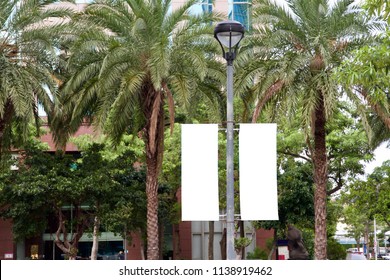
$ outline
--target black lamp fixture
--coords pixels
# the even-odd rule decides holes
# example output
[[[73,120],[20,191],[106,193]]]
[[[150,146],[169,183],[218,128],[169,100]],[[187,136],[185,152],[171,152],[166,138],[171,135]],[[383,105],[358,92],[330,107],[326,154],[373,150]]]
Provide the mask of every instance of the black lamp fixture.
[[[227,60],[228,65],[232,65],[234,59],[235,59],[238,46],[240,42],[244,36],[245,28],[240,22],[231,20],[227,20],[221,22],[217,24],[214,30],[214,36],[221,46],[223,53],[223,57]]]

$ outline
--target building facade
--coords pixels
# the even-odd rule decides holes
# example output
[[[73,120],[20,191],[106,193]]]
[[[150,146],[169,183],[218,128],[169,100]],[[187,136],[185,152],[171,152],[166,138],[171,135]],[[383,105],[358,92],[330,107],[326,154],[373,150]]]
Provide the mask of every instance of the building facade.
[[[198,4],[195,4],[191,9],[192,13],[196,14],[215,11],[223,14],[227,17],[224,19],[234,20],[238,21],[244,25],[247,31],[251,29],[251,16],[252,0],[199,0]],[[172,9],[175,9],[187,1],[185,0],[174,0],[170,3],[172,4]]]

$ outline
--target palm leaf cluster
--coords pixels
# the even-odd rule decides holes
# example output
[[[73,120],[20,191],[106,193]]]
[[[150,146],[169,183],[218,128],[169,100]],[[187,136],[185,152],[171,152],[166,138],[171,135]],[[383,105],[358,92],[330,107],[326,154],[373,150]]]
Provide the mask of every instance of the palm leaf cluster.
[[[29,45],[20,34],[20,31],[30,25],[33,19],[27,15],[33,16],[36,12],[37,6],[33,4],[33,1],[26,1],[22,3],[17,3],[20,1],[2,1],[0,4],[0,105],[0,154],[4,147],[9,147],[13,132],[13,123],[18,124],[18,132],[27,131],[29,122],[37,111],[35,99],[39,96],[46,105],[48,104],[42,85],[47,76],[47,70],[36,64],[35,56],[31,56],[32,52],[36,50],[30,48]],[[21,134],[26,136],[26,133]]]
[[[17,145],[11,141],[17,139],[25,140],[30,127],[31,120],[35,119],[38,129],[38,104],[42,105],[45,111],[49,114],[53,111],[53,100],[56,96],[57,86],[53,70],[57,67],[58,61],[57,50],[57,42],[53,40],[53,34],[59,31],[59,25],[50,23],[50,18],[69,15],[69,11],[58,9],[47,9],[47,5],[53,4],[56,0],[25,0],[21,1],[13,0],[0,2],[0,150],[10,148],[11,144]],[[52,28],[48,29],[49,23]]]
[[[357,6],[352,5],[354,1],[337,1],[332,5],[327,1],[320,0],[316,1],[291,0],[286,1],[286,6],[274,5],[272,1],[260,0],[255,3],[253,19],[256,32],[251,38],[250,45],[241,56],[241,67],[245,70],[236,78],[241,82],[237,90],[242,97],[247,100],[247,104],[253,104],[253,101],[260,100],[254,109],[253,122],[257,119],[261,110],[268,101],[272,100],[272,107],[274,111],[281,106],[288,112],[294,115],[303,116],[302,123],[303,127],[310,127],[313,114],[320,101],[318,92],[324,92],[323,98],[326,117],[330,118],[337,105],[336,101],[342,94],[337,83],[331,77],[336,68],[351,51],[371,39],[370,31],[379,26],[375,25],[369,26]]]
[[[188,15],[188,10],[196,1],[190,1],[173,13],[170,9],[170,3],[165,1],[96,1],[87,7],[82,15],[74,23],[75,30],[82,30],[70,51],[72,55],[69,61],[69,69],[76,69],[64,89],[74,106],[67,107],[72,110],[73,120],[80,122],[84,116],[92,111],[95,123],[106,128],[107,133],[117,141],[130,127],[132,132],[141,131],[151,119],[153,111],[145,111],[153,107],[149,95],[157,94],[167,101],[172,119],[173,103],[173,94],[177,103],[190,109],[193,100],[203,93],[209,100],[215,100],[206,86],[201,81],[210,76],[212,60],[203,55],[216,46],[206,34],[210,34],[210,25],[204,23],[212,21],[212,15],[206,14],[197,17]]]

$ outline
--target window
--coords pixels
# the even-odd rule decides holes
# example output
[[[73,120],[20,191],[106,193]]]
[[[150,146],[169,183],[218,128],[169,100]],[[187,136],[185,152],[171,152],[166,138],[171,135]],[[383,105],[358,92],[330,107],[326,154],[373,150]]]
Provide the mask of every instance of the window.
[[[212,12],[213,8],[213,0],[199,0],[199,2],[191,7],[190,10],[191,14],[196,15],[198,15],[202,13],[208,12]]]
[[[252,5],[251,0],[228,0],[229,4],[229,19],[238,21],[243,24],[246,30],[250,30],[251,28],[251,7]]]

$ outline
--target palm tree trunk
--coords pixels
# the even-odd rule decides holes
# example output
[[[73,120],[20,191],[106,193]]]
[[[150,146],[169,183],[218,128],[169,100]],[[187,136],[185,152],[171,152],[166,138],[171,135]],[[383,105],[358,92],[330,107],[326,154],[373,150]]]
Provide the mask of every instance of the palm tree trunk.
[[[327,241],[326,218],[327,214],[326,210],[327,186],[327,166],[326,143],[326,134],[325,127],[326,121],[323,94],[320,92],[320,99],[315,111],[314,130],[314,155],[313,159],[314,167],[314,174],[315,192],[314,196],[315,218],[315,258],[319,260],[325,260],[327,257]]]
[[[148,121],[145,134],[146,142],[145,146],[146,152],[146,164],[147,168],[146,181],[147,211],[147,260],[159,260],[159,242],[158,219],[158,177],[162,161],[164,134],[164,122],[163,97],[161,92],[157,92],[152,89],[150,89],[145,100],[145,116]]]
[[[147,260],[159,260],[159,248],[158,223],[158,194],[157,192],[158,188],[157,173],[158,175],[157,166],[157,156],[150,157],[148,156],[146,161],[147,165],[146,185],[147,205]]]
[[[11,120],[14,110],[12,109],[14,109],[13,105],[10,100],[7,100],[6,105],[5,103],[4,113],[3,117],[0,117],[0,160],[3,153],[3,149],[4,149],[3,145],[4,141],[4,133]]]

